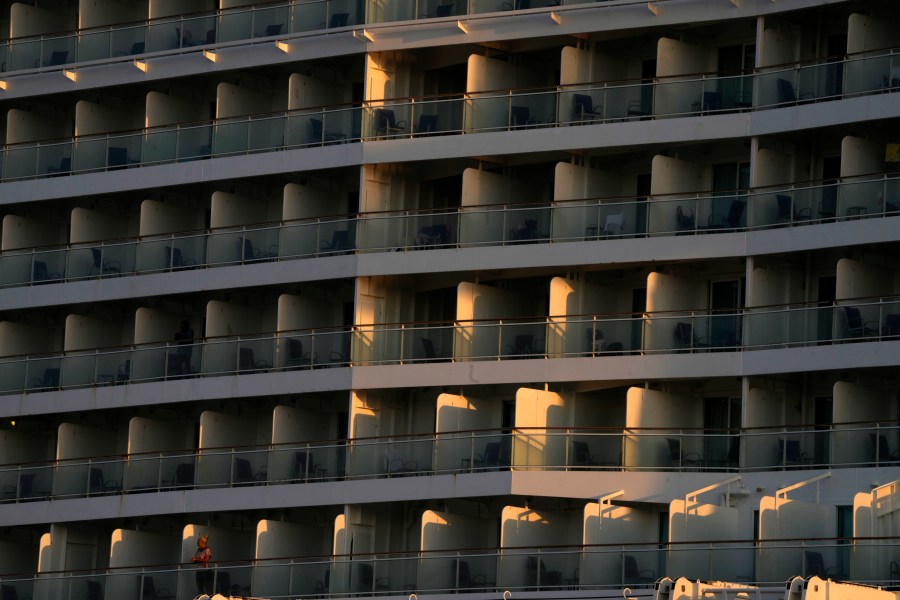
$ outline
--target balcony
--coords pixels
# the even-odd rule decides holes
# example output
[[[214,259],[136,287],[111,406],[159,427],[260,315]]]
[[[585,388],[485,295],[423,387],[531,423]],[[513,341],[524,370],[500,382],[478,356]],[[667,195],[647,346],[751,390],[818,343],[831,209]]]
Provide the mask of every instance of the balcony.
[[[100,243],[8,251],[0,255],[0,287],[14,287],[278,261],[325,257],[347,254],[584,241],[650,236],[675,236],[726,233],[900,216],[900,176],[888,173],[833,183],[775,186],[731,193],[710,192],[631,198],[561,201],[548,205],[512,205],[493,207],[467,207],[450,210],[367,213],[362,215],[328,217],[119,240]],[[721,205],[739,205],[742,217],[731,223],[728,212],[716,212]],[[827,202],[827,215],[820,214]]]
[[[838,538],[749,541],[717,541],[661,544],[633,544],[522,547],[476,550],[449,550],[383,554],[358,554],[210,563],[209,577],[214,590],[221,593],[273,597],[407,596],[411,593],[484,593],[581,590],[610,591],[627,587],[650,593],[657,578],[666,577],[745,582],[784,589],[784,581],[758,565],[767,561],[786,561],[798,567],[798,575],[860,581],[856,573],[870,573],[855,557],[865,555],[882,566],[875,577],[865,576],[865,583],[889,585],[888,563],[897,550],[897,538],[843,539]],[[97,598],[154,597],[189,599],[196,593],[195,570],[187,563],[97,570],[48,572],[32,575],[3,575],[3,588],[14,590],[19,597],[51,597],[85,600]],[[671,572],[665,567],[669,562],[687,566],[684,572]]]
[[[199,160],[209,158],[358,142],[572,126],[635,120],[694,117],[712,114],[777,109],[808,102],[817,102],[900,91],[893,74],[900,66],[895,49],[879,53],[854,56],[837,63],[808,63],[768,69],[737,77],[697,76],[691,79],[661,78],[652,83],[643,81],[562,86],[547,90],[510,90],[438,97],[372,100],[361,106],[340,106],[222,119],[206,122],[148,128],[128,133],[82,136],[65,140],[5,145],[3,149],[0,181],[4,182]],[[708,103],[710,90],[736,86],[752,86],[755,95],[749,104]],[[817,81],[837,68],[845,69],[845,80],[855,82],[853,89],[839,91],[816,85],[797,95],[806,80]],[[629,100],[650,85],[654,96],[677,99],[635,109]],[[582,109],[587,101],[592,106],[588,114]]]
[[[557,7],[591,3],[584,0],[566,0],[562,3],[543,0],[518,0],[515,5],[497,0],[471,0],[456,3],[436,0],[395,0],[356,6],[341,0],[317,0],[302,3],[282,0],[208,12],[153,18],[141,21],[5,40],[0,45],[0,72],[13,73],[56,69],[85,63],[129,61],[139,57],[180,53],[202,48],[272,38],[281,40],[302,35],[320,35],[333,30],[344,30],[353,26],[449,18],[498,12]],[[617,2],[615,6],[626,4],[641,4],[640,0]]]
[[[783,470],[840,469],[900,466],[900,424],[888,421],[872,423],[840,423],[810,427],[762,427],[717,431],[707,429],[613,428],[516,428],[506,433],[493,430],[451,432],[426,435],[278,444],[250,447],[208,448],[73,459],[0,466],[1,503],[18,503],[139,493],[282,485],[406,477],[471,474],[509,471],[750,473]]]
[[[744,309],[733,312],[699,311],[613,315],[564,315],[566,330],[585,342],[574,352],[557,343],[560,317],[534,319],[457,321],[445,324],[390,324],[356,325],[351,328],[304,330],[265,334],[208,338],[196,343],[161,342],[114,348],[0,358],[0,394],[29,393],[84,387],[108,386],[201,377],[270,373],[301,369],[448,362],[493,361],[629,355],[737,352],[860,342],[878,342],[898,339],[897,316],[900,312],[900,301],[892,298],[876,298],[823,306],[801,304]],[[643,342],[631,334],[641,330]]]

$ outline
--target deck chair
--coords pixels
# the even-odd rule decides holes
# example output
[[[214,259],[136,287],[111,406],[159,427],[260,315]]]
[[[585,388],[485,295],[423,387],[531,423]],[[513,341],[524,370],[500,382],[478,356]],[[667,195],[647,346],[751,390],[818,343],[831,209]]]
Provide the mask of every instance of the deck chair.
[[[385,136],[391,136],[403,133],[407,128],[407,122],[404,120],[397,121],[393,110],[387,109],[375,109],[376,135]]]
[[[100,248],[91,248],[93,262],[91,269],[90,274],[94,274],[95,272],[100,275],[121,274],[121,263],[118,261],[108,259],[102,257],[102,253]]]
[[[177,487],[192,486],[194,483],[194,463],[180,463],[176,468],[173,484]]]
[[[144,600],[170,600],[175,598],[175,594],[168,590],[163,588],[158,590],[156,589],[153,577],[149,575],[138,575],[139,584],[141,587],[142,592],[141,597]]]
[[[813,93],[804,93],[798,98],[793,85],[789,80],[779,78],[777,81],[777,88],[778,104],[791,104],[796,103],[799,101],[810,99],[813,97]]]
[[[694,211],[689,207],[685,210],[682,206],[676,206],[676,228],[678,232],[694,230],[695,226]]]
[[[35,378],[30,382],[29,389],[33,391],[46,391],[56,389],[60,387],[60,369],[56,367],[50,367],[45,369],[41,378]]]
[[[32,281],[36,283],[49,283],[62,280],[62,273],[50,272],[46,262],[35,260],[33,264],[32,275]]]
[[[562,584],[562,572],[557,570],[548,570],[544,561],[540,560],[535,556],[527,556],[528,585],[535,581],[538,588],[547,587],[560,587]]]
[[[94,467],[89,469],[89,493],[94,494],[112,492],[118,491],[120,488],[118,481],[111,479],[105,479],[103,470],[99,468]]]
[[[633,555],[623,554],[622,570],[623,576],[623,584],[649,584],[655,582],[655,572],[649,569],[640,569],[636,559]]]
[[[364,563],[358,565],[359,580],[361,591],[386,591],[390,589],[390,579],[387,577],[374,578],[374,567],[370,564]]]
[[[693,328],[691,323],[685,322],[677,322],[673,334],[678,347],[686,349],[691,348],[705,348],[709,346],[708,338],[703,337],[699,337],[693,334]]]
[[[793,206],[792,196],[784,194],[777,194],[776,198],[778,213],[778,222],[791,222],[807,220],[811,219],[811,211],[809,207],[802,208],[798,211]]]
[[[432,133],[437,132],[437,127],[438,115],[431,115],[421,114],[419,118],[418,124],[415,128],[414,133],[419,134]]]
[[[869,433],[869,437],[873,452],[873,457],[876,463],[895,462],[900,456],[900,448],[892,452],[887,438],[885,435]]]
[[[836,569],[832,567],[826,567],[821,553],[808,550],[804,552],[806,567],[805,577],[816,576],[824,579],[833,578],[836,574]]]
[[[707,91],[703,93],[702,106],[703,111],[707,112],[714,111],[720,111],[722,108],[722,102],[723,98],[721,92],[711,91]]]
[[[421,338],[424,356],[427,362],[446,360],[447,358],[443,353],[436,348],[432,339],[428,338]]]
[[[85,582],[86,584],[86,600],[103,600],[103,590],[101,582],[89,580]]]
[[[801,452],[800,440],[788,440],[778,439],[779,446],[778,451],[778,463],[784,461],[785,466],[792,466],[811,463],[811,459],[807,457],[805,452]]]
[[[896,337],[900,336],[900,314],[887,314],[885,317],[885,324],[881,329],[881,335],[884,337]]]
[[[322,251],[335,253],[345,251],[351,249],[350,239],[348,230],[337,230],[333,231],[331,240],[320,240],[320,250]]]
[[[451,562],[451,579],[456,582],[454,589],[461,590],[461,589],[482,588],[486,587],[487,583],[485,575],[472,575],[468,561],[464,560],[453,559]]]
[[[611,214],[607,216],[602,234],[606,236],[618,236],[624,234],[625,216],[623,213],[617,213],[615,214]]]
[[[349,17],[349,13],[335,13],[331,15],[329,23],[328,28],[333,28],[344,27],[348,25]]]
[[[572,441],[572,449],[571,462],[572,466],[580,467],[599,466],[600,463],[598,457],[590,455],[590,447],[585,441]]]
[[[873,321],[864,321],[859,308],[850,306],[843,307],[846,323],[846,335],[843,337],[852,338],[878,336],[878,323]]]
[[[314,144],[319,143],[326,143],[345,140],[347,136],[345,134],[329,132],[324,129],[324,125],[322,119],[313,119],[309,119],[311,135],[310,142]]]
[[[283,27],[282,22],[277,24],[272,24],[267,26],[265,30],[265,36],[268,37],[273,36],[280,35]]]
[[[454,3],[446,3],[438,5],[435,11],[435,17],[437,18],[451,16],[453,13]]]
[[[538,122],[530,116],[530,108],[527,106],[510,106],[510,121],[509,123],[510,127],[522,127]]]
[[[257,373],[271,368],[271,366],[266,360],[262,359],[256,360],[254,351],[252,348],[244,347],[239,348],[238,363],[238,372],[248,372]]]
[[[674,438],[666,438],[666,439],[671,466],[697,466],[701,464],[702,460],[700,455],[695,452],[683,452],[681,440]]]
[[[589,121],[603,118],[602,111],[602,106],[593,106],[593,101],[590,95],[584,94],[573,94],[573,113],[575,121]]]
[[[288,354],[285,366],[286,368],[307,366],[311,366],[314,362],[309,353],[304,353],[302,339],[290,338],[285,341],[286,342]]]
[[[745,208],[745,201],[736,199],[731,202],[727,215],[714,213],[709,216],[708,225],[708,229],[735,229],[739,227]]]

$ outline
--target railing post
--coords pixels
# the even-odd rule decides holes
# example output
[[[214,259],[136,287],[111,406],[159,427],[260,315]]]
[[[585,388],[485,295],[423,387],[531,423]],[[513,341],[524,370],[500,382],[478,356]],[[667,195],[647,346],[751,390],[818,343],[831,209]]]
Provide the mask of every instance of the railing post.
[[[502,358],[502,335],[503,323],[502,319],[498,320],[497,333],[497,359],[499,362]],[[473,321],[473,338],[477,326]]]
[[[404,364],[404,359],[405,327],[405,323],[401,323],[400,332],[400,336],[398,352],[398,359],[400,365]]]

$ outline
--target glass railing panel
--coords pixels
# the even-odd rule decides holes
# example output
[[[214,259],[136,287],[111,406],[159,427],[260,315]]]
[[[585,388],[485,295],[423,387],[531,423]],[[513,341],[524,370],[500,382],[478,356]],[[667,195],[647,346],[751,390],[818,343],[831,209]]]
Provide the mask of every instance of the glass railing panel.
[[[361,133],[363,109],[359,108],[344,108],[329,111],[323,114],[324,120],[324,124],[323,122],[325,142],[334,142],[339,143],[349,140],[356,140],[360,138]]]
[[[288,222],[281,227],[279,233],[279,256],[283,258],[301,258],[315,256],[318,251],[321,240],[319,234],[321,223],[317,222]],[[338,221],[344,224],[348,221]]]
[[[307,2],[292,3],[290,9],[290,32],[295,33],[319,30],[324,29],[329,22],[329,17],[328,10],[329,2],[322,0],[315,0]]]
[[[277,260],[279,256],[278,234],[279,232],[277,228],[266,228],[264,229],[249,229],[245,231],[244,238],[244,261],[270,261]]]
[[[500,356],[507,358],[541,358],[545,356],[546,336],[546,323],[501,323],[499,330],[500,338]]]
[[[510,100],[509,111],[509,126],[514,129],[531,129],[537,127],[556,126],[559,112],[557,105],[557,94],[555,90],[548,92],[522,93],[514,94]]]
[[[608,433],[590,433],[586,434],[572,433],[565,436],[567,441],[567,468],[574,470],[607,469],[622,467],[624,436],[620,433],[610,432]]]
[[[885,208],[884,182],[879,180],[874,181],[852,182],[843,182],[837,189],[837,216],[844,217],[851,220],[881,215]]]
[[[504,206],[496,210],[486,210],[482,207],[463,207],[458,215],[459,223],[459,231],[458,238],[461,246],[495,244],[507,239],[508,231],[514,226],[510,221],[511,216]]]
[[[3,484],[2,502],[15,502],[39,500],[43,500],[50,496],[53,488],[53,478],[54,468],[51,464],[31,467],[13,468],[4,471],[0,474]]]
[[[18,286],[25,285],[37,279],[36,263],[40,262],[33,253],[24,253],[22,254],[8,254],[4,256],[0,256],[0,285],[5,286]],[[45,271],[49,274],[49,270]]]
[[[3,41],[5,42],[0,43],[0,72],[5,72],[11,70],[9,50],[10,45],[8,41]]]
[[[142,573],[135,573],[131,575],[134,579],[142,593],[140,597],[148,596],[151,589],[158,598],[163,597],[180,599],[191,598],[196,591],[195,572],[191,569],[189,583],[190,587],[185,584],[185,594],[176,596],[176,592],[182,592],[179,588],[179,579],[184,580],[188,585],[188,577],[178,577],[183,573],[172,570],[146,570]]]
[[[7,148],[4,152],[3,167],[3,179],[9,179],[24,178],[34,176],[37,172],[38,150],[37,146],[15,146]]]
[[[182,162],[200,159],[210,157],[212,146],[213,133],[216,126],[213,124],[205,124],[179,128],[177,138],[177,159]]]
[[[114,58],[130,56],[142,54],[146,51],[146,36],[147,28],[144,26],[133,26],[120,29],[113,29],[110,44],[110,56]],[[78,60],[82,60],[81,55]]]
[[[239,344],[237,340],[215,340],[217,341],[207,342],[203,348],[202,357],[202,366],[201,371],[204,375],[221,374],[232,374],[237,372],[238,368],[238,346]]]
[[[404,232],[404,245],[416,249],[424,249],[446,247],[452,247],[456,245],[460,232],[459,228],[460,216],[458,212],[441,212],[430,214],[412,214],[406,220]]]
[[[231,484],[235,486],[256,485],[264,484],[268,481],[269,471],[269,458],[270,452],[268,449],[256,450],[241,450],[236,451],[233,455],[231,478]]]
[[[149,131],[139,137],[141,144],[141,154],[144,164],[151,164],[174,161],[178,155],[178,130],[174,129],[154,129]]]
[[[208,44],[212,44],[223,40],[217,38],[217,26],[218,18],[214,15],[209,15],[205,16],[199,16],[182,19],[180,28],[175,30],[176,37],[180,36],[181,48],[187,48]]]
[[[122,489],[128,491],[158,491],[162,489],[163,474],[162,469],[164,463],[162,453],[157,454],[145,454],[133,455],[123,460],[122,468],[124,473]]]
[[[145,50],[148,52],[157,52],[178,49],[181,45],[181,29],[179,21],[163,21],[159,22],[150,22],[147,28]]]
[[[360,8],[364,10],[362,4],[349,0],[331,0],[327,1],[328,17],[327,22],[324,26],[320,24],[320,28],[327,26],[328,29],[340,28],[345,26],[361,24],[364,22],[365,15],[360,12]]]
[[[84,61],[94,61],[108,58],[115,55],[111,51],[111,43],[114,36],[117,37],[118,31],[109,29],[102,29],[93,31],[89,30],[83,32],[74,39],[77,39],[77,59],[79,62]],[[132,30],[124,30],[127,32]]]
[[[313,365],[321,367],[333,367],[348,366],[351,359],[351,344],[355,336],[353,331],[331,330],[315,331],[312,341],[312,349]]]
[[[64,388],[89,386],[95,382],[98,356],[95,351],[86,351],[82,353],[67,353],[61,360],[61,386]]]
[[[249,120],[243,119],[239,120],[223,120],[216,123],[213,151],[216,155],[220,155],[236,153],[243,153],[247,151],[250,125]]]
[[[506,237],[507,241],[514,243],[530,243],[536,241],[545,240],[550,237],[550,227],[549,208],[541,206],[533,208],[517,207],[509,211],[507,218],[510,227]]]
[[[272,370],[275,351],[274,339],[266,336],[265,338],[249,339],[239,339],[237,351],[238,358],[237,371],[240,373],[258,373]]]
[[[31,358],[27,361],[25,377],[28,391],[34,392],[41,391],[49,391],[59,389],[61,381],[61,375],[62,361],[61,357],[36,358]]]
[[[174,240],[171,238],[167,237],[160,239],[145,239],[141,240],[137,250],[136,267],[137,272],[142,273],[150,273],[171,270],[173,267],[173,246]]]
[[[431,473],[431,457],[432,445],[431,440],[392,440],[387,442],[379,440],[376,444],[380,451],[371,453],[376,454],[380,453],[382,457],[381,468],[375,472],[389,477],[400,476],[425,475]]]
[[[5,393],[14,393],[31,387],[30,382],[33,378],[39,385],[41,380],[30,362],[23,361],[22,358],[0,359],[0,392]]]
[[[404,356],[406,360],[428,362],[450,362],[453,357],[453,347],[454,327],[447,326],[445,327],[438,327],[410,329],[405,341]]]
[[[294,369],[311,368],[317,361],[317,352],[313,352],[314,340],[312,333],[305,332],[303,333],[287,333],[279,335],[275,342],[276,346],[276,352],[275,367],[282,369]]]
[[[413,133],[417,136],[426,136],[462,132],[464,125],[464,117],[465,101],[460,97],[458,98],[445,98],[438,100],[419,101],[415,103],[413,125]]]
[[[41,39],[28,39],[30,40],[15,41],[10,44],[9,51],[9,71],[39,68],[41,66],[41,47],[43,43]]]
[[[324,144],[327,138],[332,137],[324,130],[324,111],[313,111],[297,114],[290,114],[286,117],[285,132],[285,147],[299,147]]]
[[[284,146],[285,128],[285,116],[266,116],[262,118],[250,118],[247,145],[247,151],[253,152],[276,149],[280,149]]]
[[[506,94],[494,92],[470,93],[465,101],[464,120],[464,130],[470,133],[497,130],[506,130],[513,126],[514,119],[511,110],[513,98],[511,94]]]
[[[450,433],[439,435],[434,448],[434,473],[449,472],[477,472],[509,466],[511,459],[511,442],[509,435],[470,433]]]
[[[868,56],[850,59],[844,65],[844,92],[849,95],[883,91],[893,91],[900,88],[900,70],[897,55],[886,54],[878,56]]]
[[[117,384],[127,382],[130,378],[131,357],[132,353],[130,349],[123,351],[117,351],[101,352],[96,355],[96,361],[94,379],[92,383],[101,384]]]
[[[106,168],[108,159],[108,140],[105,138],[97,138],[79,139],[75,142],[73,150],[73,162],[71,166],[67,171],[82,172],[94,170],[102,170]]]
[[[103,262],[107,265],[108,274],[131,274],[136,272],[137,268],[137,254],[138,242],[129,242],[127,243],[119,243],[103,246],[102,251]],[[113,271],[116,268],[118,272]]]
[[[71,171],[73,148],[73,142],[61,142],[40,146],[38,149],[37,170],[35,174],[41,176],[60,174]]]
[[[90,488],[89,476],[91,472],[91,465],[85,460],[80,460],[77,459],[68,461],[61,461],[56,468],[53,484],[53,497],[58,498],[83,496],[89,493]]]
[[[200,448],[196,461],[196,486],[201,487],[219,487],[232,485],[235,475],[235,454],[227,449],[204,449]]]
[[[804,101],[808,100],[829,99],[842,96],[843,92],[843,77],[844,73],[843,62],[828,63],[802,66],[797,70],[798,92],[798,100]]]
[[[122,168],[142,163],[142,134],[129,134],[119,136],[112,136],[107,139],[108,146],[105,155],[105,159],[106,167],[111,170]]]
[[[89,465],[88,478],[88,495],[100,495],[120,492],[123,488],[124,478],[124,461],[111,458],[109,459],[93,459]]]
[[[253,37],[253,29],[254,11],[248,10],[242,10],[231,12],[226,11],[219,14],[218,31],[218,42],[227,42],[250,39]]]
[[[117,368],[117,382],[144,382],[162,379],[166,373],[166,346],[142,346],[132,352],[129,357],[122,356],[122,361]]]
[[[282,35],[289,32],[291,8],[289,2],[281,5],[268,7],[258,7],[253,10],[253,30],[252,37],[269,37]]]
[[[252,247],[248,249],[244,242],[244,232],[240,230],[234,230],[232,231],[218,231],[211,234],[208,239],[208,254],[207,263],[210,265],[218,265],[239,263],[245,260],[252,260],[254,255]]]
[[[195,456],[191,455],[168,455],[161,458],[160,472],[161,482],[163,490],[177,489],[188,489],[194,487],[197,482],[196,471],[197,473],[197,460]]]

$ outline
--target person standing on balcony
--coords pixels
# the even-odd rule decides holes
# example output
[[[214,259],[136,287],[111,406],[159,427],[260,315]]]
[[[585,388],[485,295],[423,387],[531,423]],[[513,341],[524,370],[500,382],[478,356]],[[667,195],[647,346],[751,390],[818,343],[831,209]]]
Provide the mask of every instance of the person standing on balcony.
[[[211,558],[211,549],[208,545],[208,534],[198,538],[197,543],[197,550],[192,558],[192,563],[197,563],[200,567],[196,574],[196,580],[198,591],[198,595],[211,595],[213,591],[213,572],[208,568],[208,564]]]
[[[193,347],[194,331],[191,327],[188,320],[181,320],[180,329],[175,335],[175,340],[179,346],[176,353],[175,375],[187,375],[191,373],[191,360]]]

